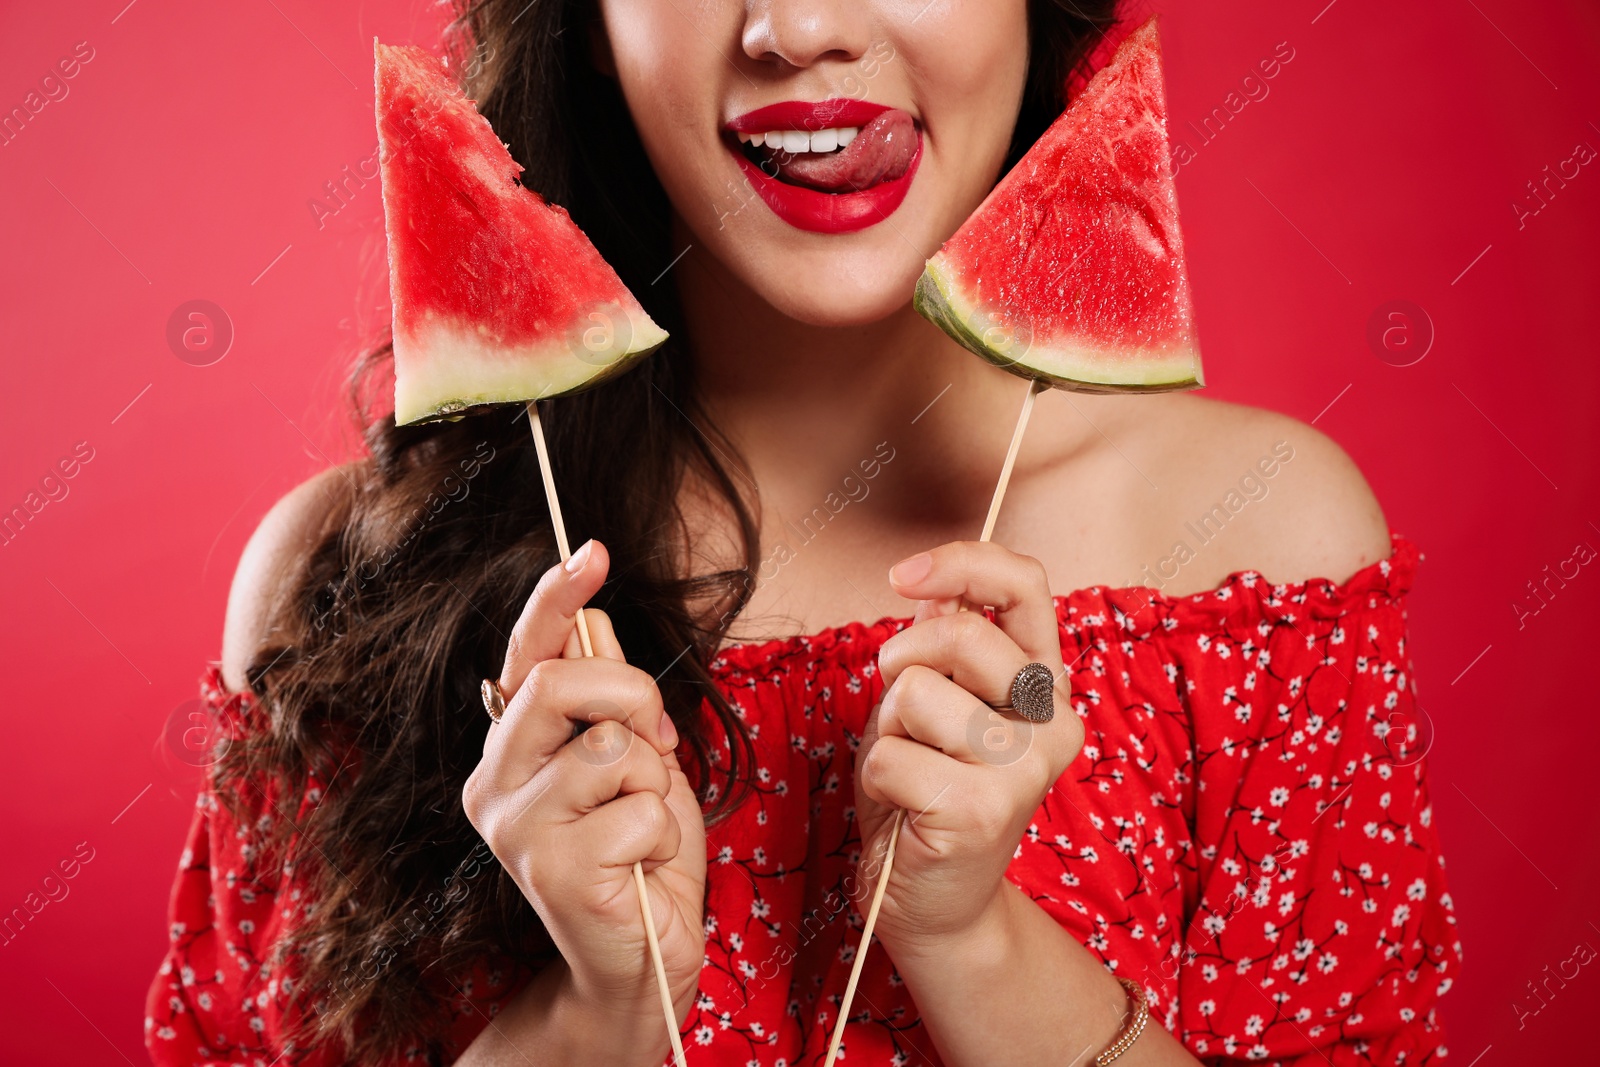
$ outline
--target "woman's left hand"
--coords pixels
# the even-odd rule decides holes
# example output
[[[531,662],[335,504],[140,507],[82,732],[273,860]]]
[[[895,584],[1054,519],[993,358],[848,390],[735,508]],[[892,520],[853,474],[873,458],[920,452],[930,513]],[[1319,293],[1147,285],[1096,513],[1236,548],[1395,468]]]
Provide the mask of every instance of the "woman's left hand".
[[[868,720],[856,760],[857,813],[864,843],[859,864],[858,906],[864,915],[879,877],[896,809],[907,810],[875,932],[892,951],[936,948],[949,938],[974,931],[1000,906],[1005,871],[1030,820],[1046,794],[1082,748],[1085,728],[1070,706],[1070,681],[1062,660],[1056,612],[1042,563],[989,542],[953,542],[895,565],[890,581],[900,595],[921,601],[912,626],[884,643],[879,655],[885,695]],[[1012,679],[1029,662],[1045,663],[1055,674],[1053,720],[1039,725],[994,707],[1009,705]],[[994,607],[993,623],[981,613],[983,604]]]

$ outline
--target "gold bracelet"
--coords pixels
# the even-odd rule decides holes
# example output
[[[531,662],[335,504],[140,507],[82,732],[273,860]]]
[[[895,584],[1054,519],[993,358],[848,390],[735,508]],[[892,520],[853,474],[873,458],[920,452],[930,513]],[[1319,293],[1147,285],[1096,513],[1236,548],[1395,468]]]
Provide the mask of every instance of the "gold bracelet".
[[[1117,978],[1131,1000],[1130,1016],[1112,1043],[1095,1060],[1096,1067],[1106,1067],[1131,1048],[1148,1023],[1149,1015],[1146,996],[1140,984],[1128,978]]]

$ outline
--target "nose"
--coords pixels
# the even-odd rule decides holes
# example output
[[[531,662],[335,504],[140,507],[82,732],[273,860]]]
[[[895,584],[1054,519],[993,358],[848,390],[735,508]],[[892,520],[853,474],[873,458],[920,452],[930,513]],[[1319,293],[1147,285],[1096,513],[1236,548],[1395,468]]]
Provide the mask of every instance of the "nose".
[[[869,0],[749,0],[741,44],[746,55],[759,62],[784,64],[796,68],[806,68],[825,60],[852,62],[863,56],[871,43],[871,21],[868,16]]]

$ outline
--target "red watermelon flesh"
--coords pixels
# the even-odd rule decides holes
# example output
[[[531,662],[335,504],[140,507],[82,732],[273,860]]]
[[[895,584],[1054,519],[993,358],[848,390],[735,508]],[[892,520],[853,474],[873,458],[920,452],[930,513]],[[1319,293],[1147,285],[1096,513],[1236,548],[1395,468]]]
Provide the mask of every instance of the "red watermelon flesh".
[[[587,388],[611,376],[667,339],[568,214],[519,184],[520,167],[439,60],[418,47],[375,45],[378,128],[393,310],[397,424],[451,416],[478,405],[546,398]]]
[[[1167,135],[1167,113],[1154,17],[1130,35],[1059,118],[927,264],[913,300],[917,309],[967,348],[1018,375],[1058,387],[1087,392],[1164,391],[1203,385]]]

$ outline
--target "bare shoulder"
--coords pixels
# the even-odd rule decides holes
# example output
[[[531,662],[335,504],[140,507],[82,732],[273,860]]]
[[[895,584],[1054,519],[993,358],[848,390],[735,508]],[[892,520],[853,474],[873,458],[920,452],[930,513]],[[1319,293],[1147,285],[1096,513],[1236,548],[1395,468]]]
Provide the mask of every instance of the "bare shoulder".
[[[1184,394],[1144,397],[1079,397],[1072,404],[1095,425],[1100,443],[1084,450],[1072,480],[1062,482],[1035,506],[1052,513],[1053,531],[1039,530],[1033,541],[1059,556],[1048,563],[1065,588],[1101,583],[1149,586],[1174,597],[1210,590],[1235,572],[1253,570],[1275,583],[1319,578],[1342,581],[1392,552],[1386,519],[1363,475],[1341,447],[1316,429],[1279,413]],[[1065,540],[1056,532],[1065,526],[1075,531]],[[1065,426],[1076,417],[1062,405]]]
[[[258,649],[273,636],[283,598],[290,592],[309,552],[333,524],[340,522],[350,497],[348,468],[336,467],[318,473],[281,497],[265,515],[243,550],[231,587],[225,618],[222,648],[222,677],[228,689],[239,693],[248,687],[245,674]]]
[[[1311,426],[1276,412],[1191,396],[1173,398],[1164,451],[1179,484],[1189,487],[1174,494],[1186,532],[1218,550],[1203,571],[1208,585],[1237,570],[1255,570],[1277,583],[1322,577],[1341,582],[1365,566],[1390,556],[1391,546],[1387,522],[1375,496],[1357,466],[1336,442]],[[1197,497],[1192,487],[1204,487]]]

